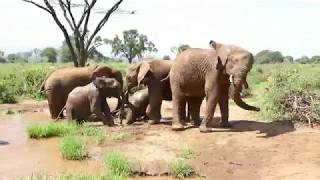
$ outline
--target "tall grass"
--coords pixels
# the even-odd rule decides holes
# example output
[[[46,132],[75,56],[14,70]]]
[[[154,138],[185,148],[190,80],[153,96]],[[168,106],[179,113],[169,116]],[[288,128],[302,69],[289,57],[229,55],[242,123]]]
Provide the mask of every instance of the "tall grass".
[[[30,138],[38,139],[43,138],[47,138],[57,136],[62,136],[72,132],[76,131],[77,127],[78,126],[74,123],[60,123],[50,122],[48,123],[37,123],[28,125],[26,129],[27,133]]]
[[[264,90],[258,93],[259,97],[259,102],[261,109],[262,115],[269,119],[276,120],[281,120],[286,119],[286,112],[284,108],[281,104],[281,100],[288,94],[292,92],[299,92],[307,94],[310,93],[320,93],[320,65],[303,65],[293,64],[291,65],[280,65],[266,66],[266,70],[263,66],[259,66],[261,67],[263,72],[268,70],[267,74],[268,74],[263,86]],[[251,76],[251,82],[257,79],[257,77]]]
[[[69,135],[64,137],[60,140],[59,147],[59,149],[61,153],[63,158],[70,160],[82,160],[86,158],[88,153],[87,146],[86,142],[83,137],[79,136],[73,136]]]
[[[104,159],[105,164],[107,165],[110,170],[110,173],[117,176],[127,177],[132,175],[133,173],[132,169],[129,164],[128,159],[123,153],[116,151],[112,151],[105,154]]]
[[[0,103],[15,103],[22,99],[44,99],[44,95],[38,92],[43,81],[46,75],[50,70],[54,70],[58,67],[68,67],[72,66],[71,62],[66,64],[62,63],[53,64],[49,63],[18,63],[14,64],[8,63],[10,64],[1,64],[0,69]],[[106,64],[120,71],[125,75],[128,63],[117,62],[115,61],[108,61],[105,63],[98,63],[101,64]]]

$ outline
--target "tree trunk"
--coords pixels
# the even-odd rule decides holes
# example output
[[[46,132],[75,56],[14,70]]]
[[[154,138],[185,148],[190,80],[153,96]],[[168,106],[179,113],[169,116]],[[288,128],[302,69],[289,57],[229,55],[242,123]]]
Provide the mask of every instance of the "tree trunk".
[[[84,67],[88,57],[86,53],[83,51],[82,50],[79,54],[78,61],[79,66],[78,64],[79,67]]]
[[[131,64],[133,59],[134,58],[128,58],[129,63]]]

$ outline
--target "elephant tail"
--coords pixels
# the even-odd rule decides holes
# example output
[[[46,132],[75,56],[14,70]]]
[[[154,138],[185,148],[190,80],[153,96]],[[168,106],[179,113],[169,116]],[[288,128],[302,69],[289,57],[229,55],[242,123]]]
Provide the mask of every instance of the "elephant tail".
[[[48,72],[41,85],[40,84],[40,88],[38,92],[40,93],[44,93],[42,92],[46,91],[45,86],[45,84],[50,75],[56,70],[50,70],[52,71]]]
[[[63,112],[66,108],[66,106],[64,106],[59,113],[57,117],[54,121],[55,122],[59,121],[60,120],[59,117]]]

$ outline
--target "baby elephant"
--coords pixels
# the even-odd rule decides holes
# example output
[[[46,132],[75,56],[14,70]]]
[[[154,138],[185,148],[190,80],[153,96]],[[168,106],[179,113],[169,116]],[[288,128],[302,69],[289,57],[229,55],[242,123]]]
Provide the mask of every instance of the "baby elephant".
[[[127,124],[131,124],[133,123],[139,118],[146,116],[146,112],[145,114],[148,104],[148,89],[146,88],[144,89],[136,91],[130,98],[125,111],[126,115],[126,120]]]
[[[100,77],[96,77],[94,81],[90,83],[85,86],[76,87],[69,93],[66,105],[66,112],[68,120],[86,120],[101,121],[105,124],[110,126],[114,125],[113,118],[110,113],[110,109],[106,101],[106,97],[117,97],[117,98],[121,97],[122,92],[121,85],[118,81],[112,78]]]

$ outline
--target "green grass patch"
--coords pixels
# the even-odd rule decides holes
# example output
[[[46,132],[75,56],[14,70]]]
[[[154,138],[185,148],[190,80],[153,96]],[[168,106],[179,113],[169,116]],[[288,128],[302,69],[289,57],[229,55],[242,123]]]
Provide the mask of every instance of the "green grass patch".
[[[171,176],[181,179],[186,177],[190,177],[195,175],[195,171],[193,169],[187,162],[188,161],[182,160],[177,160],[179,161],[175,161],[169,164],[169,171]]]
[[[196,155],[194,151],[189,147],[185,147],[181,149],[179,153],[179,156],[182,158],[187,159],[191,159],[195,158]]]
[[[80,136],[73,136],[69,135],[71,136],[66,136],[61,139],[59,143],[59,149],[61,153],[63,158],[70,160],[84,160],[87,156],[88,154],[86,141]]]
[[[74,123],[62,123],[51,122],[47,123],[41,123],[31,124],[27,126],[26,130],[29,137],[32,138],[36,139],[53,137],[58,136],[62,136],[75,131],[77,129],[77,125]]]
[[[110,134],[110,136],[111,140],[116,141],[123,141],[127,140],[130,136],[130,134],[126,132],[116,132],[118,133],[114,133]]]
[[[117,151],[113,151],[106,153],[104,157],[104,161],[107,166],[109,169],[111,174],[113,175],[125,177],[129,177],[129,176],[133,175],[133,173],[132,169],[129,164],[128,158],[122,153]]]

